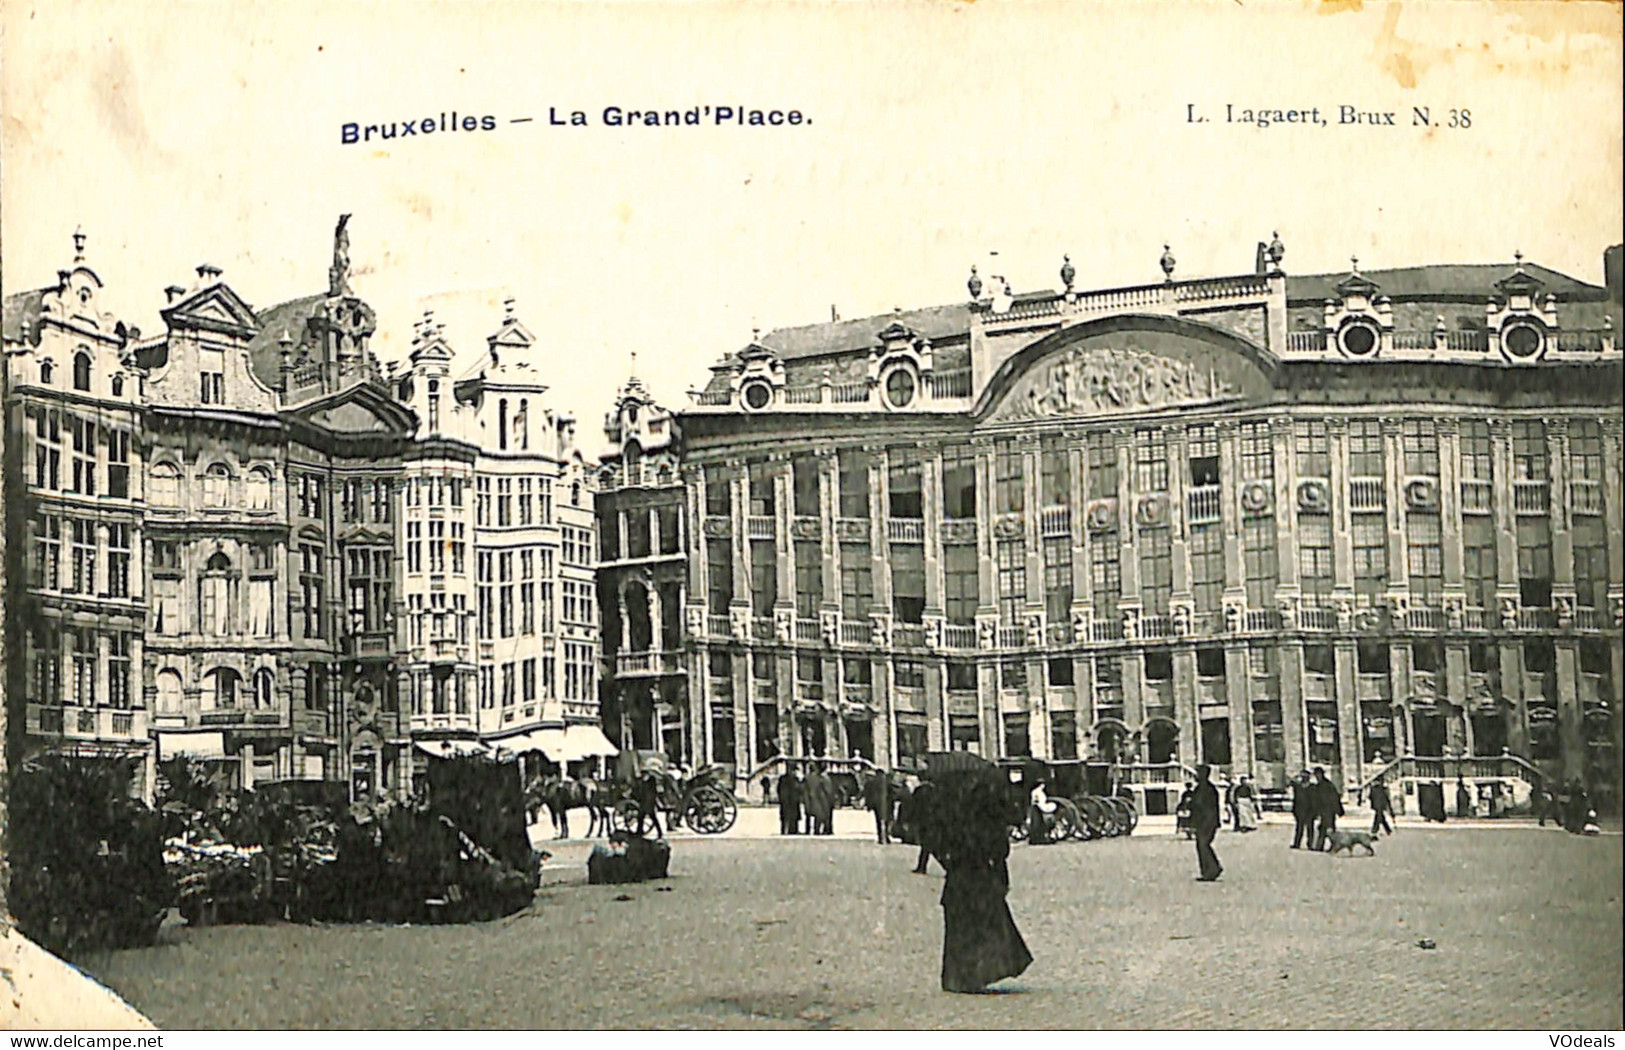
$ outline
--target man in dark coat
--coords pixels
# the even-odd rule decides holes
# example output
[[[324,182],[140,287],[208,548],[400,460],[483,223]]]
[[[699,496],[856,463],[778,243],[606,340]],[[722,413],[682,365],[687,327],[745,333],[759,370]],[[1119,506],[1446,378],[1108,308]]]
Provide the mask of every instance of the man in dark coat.
[[[1343,812],[1340,789],[1328,779],[1324,767],[1314,768],[1311,789],[1313,800],[1314,831],[1313,850],[1322,851],[1327,848],[1331,832],[1336,828],[1337,819]]]
[[[1191,798],[1191,824],[1195,840],[1200,872],[1198,881],[1216,881],[1223,869],[1212,846],[1221,822],[1220,798],[1216,788],[1210,780],[1211,767],[1205,763],[1197,767],[1197,782]]]
[[[866,807],[872,812],[876,828],[877,842],[881,844],[890,844],[891,793],[889,777],[884,771],[878,771],[870,776],[865,786],[864,795]]]
[[[803,793],[799,772],[786,772],[778,781],[777,788],[781,835],[797,835],[801,833],[802,797]]]
[[[1373,816],[1371,832],[1375,835],[1384,830],[1389,836],[1394,832],[1390,819],[1392,808],[1389,793],[1384,781],[1378,780],[1370,787],[1369,800]]]
[[[1307,771],[1302,771],[1290,782],[1291,802],[1295,825],[1292,849],[1300,849],[1307,831],[1311,849],[1314,845],[1312,789]]]

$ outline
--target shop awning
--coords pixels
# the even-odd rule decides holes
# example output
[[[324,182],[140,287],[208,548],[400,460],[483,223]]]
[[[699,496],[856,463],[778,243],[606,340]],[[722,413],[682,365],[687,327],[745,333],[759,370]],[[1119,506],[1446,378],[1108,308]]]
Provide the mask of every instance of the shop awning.
[[[597,726],[578,725],[570,727],[563,733],[565,757],[557,761],[575,761],[580,759],[598,757],[613,757],[619,754],[619,749],[609,741]]]
[[[514,753],[539,752],[552,761],[557,762],[567,761],[561,757],[566,751],[565,732],[560,729],[538,729],[493,742],[492,747]]]
[[[479,741],[460,739],[445,739],[443,740],[419,740],[415,742],[418,749],[434,757],[458,757],[472,754],[489,755],[491,749]]]
[[[208,732],[160,732],[157,736],[159,760],[180,756],[202,758],[215,758],[226,757],[223,733],[218,731]]]

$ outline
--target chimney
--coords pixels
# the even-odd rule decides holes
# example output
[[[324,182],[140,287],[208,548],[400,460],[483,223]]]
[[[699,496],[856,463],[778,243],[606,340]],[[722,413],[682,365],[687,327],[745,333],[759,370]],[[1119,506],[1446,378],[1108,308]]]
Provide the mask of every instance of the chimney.
[[[219,267],[208,264],[201,264],[196,269],[200,285],[207,285],[218,281],[223,272]]]
[[[170,285],[164,289],[166,297],[166,304],[170,304],[174,302],[183,295],[185,291],[184,287],[177,285]]]

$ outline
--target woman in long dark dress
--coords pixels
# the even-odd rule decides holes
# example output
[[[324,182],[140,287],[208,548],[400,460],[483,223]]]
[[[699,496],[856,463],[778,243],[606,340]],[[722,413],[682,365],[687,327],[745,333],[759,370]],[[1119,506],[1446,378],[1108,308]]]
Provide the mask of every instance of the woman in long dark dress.
[[[980,993],[997,980],[1020,975],[1033,960],[1012,918],[1006,899],[1008,888],[1009,829],[1020,821],[1020,801],[1011,802],[1008,784],[1002,784],[989,772],[967,775],[938,792],[938,804],[945,805],[952,819],[943,820],[937,854],[947,873],[941,900],[944,916],[944,942],[941,984],[945,992]]]

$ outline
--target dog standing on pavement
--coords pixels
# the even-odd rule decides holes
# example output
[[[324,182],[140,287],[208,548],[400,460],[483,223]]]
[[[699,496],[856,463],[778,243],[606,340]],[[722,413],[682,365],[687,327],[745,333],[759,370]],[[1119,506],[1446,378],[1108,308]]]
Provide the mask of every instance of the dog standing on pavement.
[[[1333,829],[1328,832],[1328,854],[1335,854],[1340,850],[1346,851],[1349,857],[1353,855],[1353,849],[1356,845],[1363,847],[1368,855],[1374,856],[1374,843],[1375,836],[1372,832],[1358,829]]]

